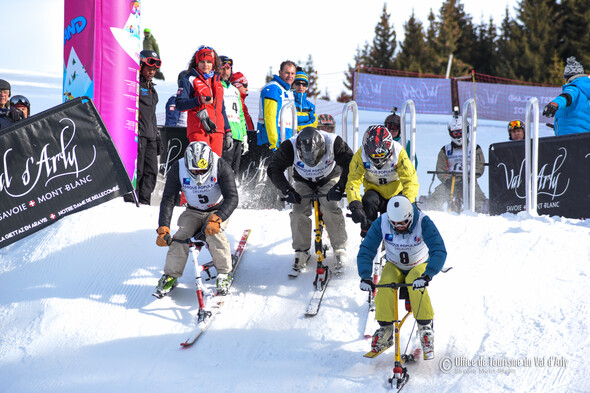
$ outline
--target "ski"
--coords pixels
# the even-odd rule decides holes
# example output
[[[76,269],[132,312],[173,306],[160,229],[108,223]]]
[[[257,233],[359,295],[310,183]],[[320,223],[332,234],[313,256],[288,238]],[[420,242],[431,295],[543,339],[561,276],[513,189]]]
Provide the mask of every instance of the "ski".
[[[220,310],[224,303],[222,299],[214,297],[208,301],[205,309],[199,309],[197,320],[196,328],[188,339],[180,344],[183,348],[187,348],[193,345],[197,340],[207,329],[212,323],[215,318],[220,312]],[[234,274],[238,267],[247,243],[248,238],[251,232],[251,229],[246,229],[243,233],[235,252],[232,256],[232,262],[231,279],[228,290],[230,290],[234,280]]]
[[[331,277],[331,272],[326,265],[323,267],[318,269],[314,283],[314,291],[308,305],[305,315],[309,317],[317,315],[320,306],[325,292]]]
[[[372,337],[373,333],[378,329],[379,325],[375,318],[375,301],[376,289],[368,293],[368,314],[365,327],[364,333],[364,337],[368,338]],[[382,261],[385,257],[385,251],[382,249],[375,257],[373,262],[372,277],[373,283],[376,284],[378,283],[383,265],[382,266]]]
[[[378,356],[384,352],[392,346],[394,344],[387,346],[382,349],[379,351],[374,351],[372,350],[368,352],[363,356],[369,358],[374,358]]]

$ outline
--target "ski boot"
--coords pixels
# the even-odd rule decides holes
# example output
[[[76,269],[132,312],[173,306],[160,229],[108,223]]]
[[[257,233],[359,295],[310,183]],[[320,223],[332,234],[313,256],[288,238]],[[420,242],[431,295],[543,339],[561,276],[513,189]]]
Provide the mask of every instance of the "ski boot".
[[[336,272],[340,271],[343,267],[346,262],[347,258],[346,249],[342,248],[343,249],[337,249],[334,251],[335,261],[334,267]]]
[[[290,277],[297,277],[299,274],[305,267],[310,257],[309,251],[296,251],[292,266],[292,270],[289,274]]]
[[[384,351],[393,345],[393,325],[391,324],[389,325],[384,325],[377,329],[373,336],[371,344],[371,351],[376,353],[380,353]]]
[[[164,274],[159,280],[155,291],[152,295],[160,299],[169,294],[178,284],[178,278],[174,277]]]
[[[418,332],[422,347],[423,351],[423,360],[429,360],[434,359],[434,342],[433,321],[431,320],[426,324],[418,324]]]
[[[216,289],[217,287],[217,295],[225,296],[228,292],[231,284],[231,275],[228,273],[219,273],[217,276]]]

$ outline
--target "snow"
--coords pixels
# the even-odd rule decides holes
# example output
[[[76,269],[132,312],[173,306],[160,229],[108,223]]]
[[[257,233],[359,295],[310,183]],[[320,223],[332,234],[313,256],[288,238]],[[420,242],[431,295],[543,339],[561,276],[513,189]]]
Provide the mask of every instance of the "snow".
[[[253,229],[231,292],[211,328],[188,350],[179,346],[191,333],[196,304],[193,267],[190,261],[172,296],[159,300],[151,295],[162,272],[166,249],[155,246],[158,206],[137,207],[118,199],[68,217],[0,251],[0,390],[8,392],[248,392],[387,392],[394,359],[392,348],[374,360],[362,357],[371,344],[362,336],[367,313],[366,294],[358,289],[355,257],[360,242],[359,227],[347,218],[349,261],[342,274],[331,281],[318,315],[309,319],[303,315],[312,291],[313,268],[294,279],[288,278],[292,256],[288,211],[237,209],[232,216],[226,233],[234,249],[245,228]],[[436,276],[429,288],[435,312],[435,359],[407,366],[411,377],[403,392],[588,392],[589,315],[590,301],[587,293],[590,225],[587,221],[525,214],[494,216],[425,211],[437,225],[449,251],[446,266],[454,269]],[[420,193],[426,195],[439,148],[449,140],[446,128],[447,116],[417,115]],[[507,140],[505,122],[479,120],[478,141],[486,154],[489,143]],[[361,129],[384,118],[386,113],[361,111]],[[411,317],[401,329],[402,349],[406,345],[412,326]],[[205,249],[199,256],[201,264],[211,259]],[[479,182],[488,195],[487,174]],[[176,208],[172,225],[183,209]],[[333,264],[331,251],[326,263]],[[418,342],[412,337],[410,349]]]

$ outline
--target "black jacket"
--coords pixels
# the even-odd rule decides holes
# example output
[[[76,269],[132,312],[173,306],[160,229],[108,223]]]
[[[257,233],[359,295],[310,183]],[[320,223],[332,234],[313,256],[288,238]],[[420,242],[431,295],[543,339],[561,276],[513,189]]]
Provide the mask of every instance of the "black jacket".
[[[216,214],[225,222],[237,207],[239,201],[237,188],[233,171],[227,162],[222,159],[218,159],[218,176],[217,181],[220,187],[223,197],[223,201],[218,205],[211,209],[211,211],[217,210]],[[168,173],[164,189],[160,206],[159,219],[159,226],[163,226],[170,227],[171,218],[176,199],[182,187],[179,177],[179,161],[175,161]]]
[[[153,83],[149,82],[142,76],[140,76],[139,107],[139,111],[138,128],[139,136],[144,137],[150,140],[155,140],[158,132],[157,125],[156,108],[158,101],[158,95],[154,87]]]
[[[348,176],[350,162],[353,156],[353,152],[343,139],[338,135],[334,141],[334,153],[336,165],[333,171],[327,176],[316,182],[305,179],[299,175],[297,171],[293,170],[293,177],[295,181],[306,183],[311,189],[320,187],[335,177],[339,177],[338,185],[344,191]],[[291,141],[287,140],[279,145],[279,147],[273,154],[270,161],[267,172],[270,179],[275,186],[284,194],[291,187],[284,174],[285,170],[293,165],[295,153]]]

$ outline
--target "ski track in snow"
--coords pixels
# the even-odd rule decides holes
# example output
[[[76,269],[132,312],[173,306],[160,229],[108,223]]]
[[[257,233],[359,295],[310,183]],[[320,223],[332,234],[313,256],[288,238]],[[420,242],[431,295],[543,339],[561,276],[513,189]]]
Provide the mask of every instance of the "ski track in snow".
[[[332,277],[318,316],[309,319],[303,315],[311,293],[316,266],[312,256],[306,270],[296,280],[288,277],[292,256],[288,211],[238,209],[231,218],[227,233],[233,250],[246,226],[253,229],[232,290],[214,323],[192,348],[184,350],[178,345],[190,335],[196,306],[193,269],[191,259],[173,296],[158,300],[151,296],[164,264],[166,249],[154,246],[158,207],[133,207],[119,199],[66,218],[28,238],[0,250],[0,332],[0,390],[14,392],[142,392],[159,391],[248,392],[329,392],[386,391],[395,355],[391,349],[375,359],[362,358],[370,343],[362,337],[367,311],[366,294],[360,291],[354,258],[359,246],[358,227],[347,218],[350,258],[341,275]],[[485,392],[590,392],[586,354],[590,350],[587,285],[589,223],[581,221],[519,214],[490,217],[471,213],[427,212],[437,225],[447,245],[450,272],[436,276],[429,288],[435,310],[435,360],[408,365],[410,379],[404,392],[476,392],[485,387]],[[553,356],[568,359],[567,367],[460,367],[455,364],[448,374],[440,370],[441,359],[548,359]],[[404,349],[414,320],[410,318],[401,330],[401,342]],[[198,258],[203,263],[211,258],[205,249]],[[173,227],[182,209],[176,209],[173,221]],[[333,265],[331,249],[325,262]],[[411,350],[417,341],[412,337]]]

